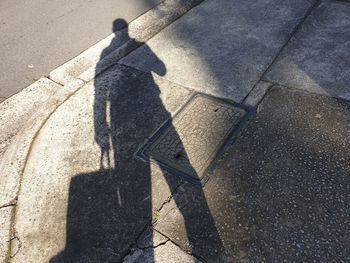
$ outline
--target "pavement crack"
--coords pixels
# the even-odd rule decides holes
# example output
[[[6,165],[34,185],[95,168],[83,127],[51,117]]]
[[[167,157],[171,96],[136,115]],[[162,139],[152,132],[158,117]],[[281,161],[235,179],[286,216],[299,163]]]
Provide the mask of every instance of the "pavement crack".
[[[139,247],[137,246],[138,249],[144,250],[152,248],[154,249],[164,245],[171,240],[169,239],[168,239],[164,241],[159,243],[156,245],[152,245],[143,247]]]
[[[6,203],[1,206],[0,205],[0,209],[3,208],[14,206],[16,206],[17,202],[17,197],[13,199],[7,203]]]
[[[152,248],[157,248],[164,245],[169,242],[171,241],[169,239],[165,241],[160,243],[155,246],[150,247]]]
[[[77,77],[78,80],[83,81],[84,84],[87,84],[89,81],[84,80],[83,78]],[[98,76],[93,77],[95,78]]]
[[[160,212],[166,204],[170,203],[170,202],[173,197],[177,192],[177,191],[181,186],[185,184],[185,182],[180,182],[178,185],[171,194],[161,205],[161,206],[155,211]]]
[[[10,258],[11,258],[15,257],[18,253],[22,246],[22,243],[18,236],[16,234],[12,236],[9,242],[10,242]]]

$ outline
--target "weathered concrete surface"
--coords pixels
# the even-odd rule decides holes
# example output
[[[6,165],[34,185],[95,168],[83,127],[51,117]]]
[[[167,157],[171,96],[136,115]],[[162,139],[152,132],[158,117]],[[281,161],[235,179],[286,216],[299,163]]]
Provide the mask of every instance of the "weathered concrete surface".
[[[16,200],[21,178],[33,140],[43,124],[46,120],[56,109],[59,105],[79,88],[83,85],[83,81],[74,81],[69,85],[61,87],[49,96],[43,105],[37,105],[32,110],[31,114],[27,113],[27,118],[26,122],[18,123],[18,126],[22,125],[20,131],[11,139],[11,143],[1,157],[0,168],[1,173],[0,182],[0,206],[5,206],[10,204],[14,204]],[[22,92],[26,95],[26,89],[9,100],[10,101],[18,97],[23,99],[18,101],[16,108],[21,109],[21,105],[31,105],[29,101],[33,101],[31,97],[22,96]],[[10,119],[11,112],[7,115]],[[42,98],[39,94],[37,98]],[[16,116],[15,111],[12,115]],[[38,91],[43,91],[39,88]]]
[[[350,40],[350,4],[343,1],[323,1],[319,7],[313,11],[309,18],[305,22],[297,33],[292,39],[265,77],[265,79],[279,83],[290,87],[294,87],[307,90],[312,92],[328,94],[332,96],[349,100],[350,98]]]
[[[20,179],[31,143],[42,123],[56,107],[74,88],[75,83],[67,87],[63,87],[46,78],[42,78],[19,93],[4,102],[0,106],[0,132],[2,136],[0,143],[0,169],[1,173],[0,180],[0,206],[5,206],[10,204],[14,204],[17,194]]]
[[[267,92],[268,90],[273,84],[269,82],[263,81],[259,81],[257,84],[251,91],[245,99],[244,98],[243,104],[249,107],[256,107],[263,98]]]
[[[142,263],[161,262],[199,262],[197,259],[191,256],[169,241],[169,239],[158,232],[149,227],[138,239],[134,248],[132,248],[130,252],[123,260],[124,263],[134,263],[138,262]]]
[[[150,165],[134,157],[135,153],[152,133],[180,106],[189,98],[191,92],[174,84],[149,74],[132,70],[119,66],[113,66],[93,82],[87,84],[56,110],[45,124],[34,141],[24,173],[17,205],[15,228],[22,243],[21,248],[12,262],[77,262],[78,260],[100,262],[120,260],[142,231],[144,227],[157,217],[157,211],[179,184],[181,179],[169,176],[154,165]],[[106,162],[109,155],[110,165]]]
[[[98,69],[99,73],[116,62],[119,59],[126,55],[142,43],[136,43],[146,41],[185,13],[203,0],[166,0],[141,16],[131,22],[128,29],[124,29],[117,31],[99,42],[68,62],[57,68],[50,73],[50,78],[61,84],[66,84],[70,81],[80,77],[86,81],[90,81],[94,77],[97,72],[95,67],[98,62],[100,63]],[[102,68],[100,61],[106,57]]]
[[[153,229],[154,228],[148,227],[137,240],[136,243],[137,248],[142,249],[154,247],[156,247],[160,245],[165,244],[169,239]]]
[[[225,249],[226,262],[318,262],[322,261],[347,262],[350,258],[350,197],[348,193],[350,186],[350,138],[349,134],[350,120],[350,104],[326,96],[307,94],[296,91],[273,88],[266,96],[258,109],[237,140],[226,152],[224,157],[204,188],[204,193],[214,221]],[[155,228],[185,249],[191,249],[195,255],[200,255],[210,262],[218,261],[214,251],[205,238],[207,229],[198,200],[197,188],[190,185],[185,185],[179,189],[180,198],[176,207],[173,201],[164,205],[159,214]],[[187,211],[193,220],[191,228],[186,229],[186,224],[177,206]]]
[[[283,45],[288,39],[292,31],[315,1],[311,0],[295,0],[281,1],[277,0],[263,1],[246,0],[232,1],[207,0],[189,12],[153,38],[147,43],[148,47],[140,47],[119,62],[142,70],[149,71],[162,65],[152,59],[150,49],[156,53],[167,69],[166,78],[181,85],[220,97],[226,97],[240,102],[259,79]]]
[[[6,207],[0,208],[0,262],[4,262],[5,263],[9,257],[9,252],[10,254],[9,248],[9,244],[11,237],[11,219],[14,207],[13,206],[10,206]]]
[[[55,111],[63,101],[81,86],[82,82],[71,89],[63,86],[59,94],[54,94],[50,103],[31,119],[6,154],[0,165],[0,172],[5,175],[5,188],[0,183],[0,205],[12,204],[17,196],[20,176],[23,172],[15,225],[17,238],[13,239],[12,246],[13,262],[100,262],[124,260],[131,262],[169,262],[170,258],[177,262],[191,262],[204,258],[207,262],[272,261],[349,261],[350,200],[347,194],[350,187],[348,176],[350,171],[349,140],[349,104],[327,97],[280,89],[274,89],[260,102],[271,84],[259,81],[243,103],[253,107],[258,105],[257,112],[236,142],[226,153],[203,190],[168,174],[159,167],[141,161],[133,155],[148,139],[191,95],[191,91],[157,76],[116,65],[85,86]],[[225,44],[247,52],[245,47],[251,45],[252,50],[258,49],[261,54],[252,53],[246,60],[234,50],[230,62],[235,68],[216,74],[229,83],[241,73],[246,76],[263,72],[268,61],[300,18],[311,2],[284,3],[279,11],[270,7],[278,4],[273,0],[266,6],[250,2],[243,4],[236,2],[238,10],[231,10],[236,27],[217,30],[232,33],[245,38]],[[155,67],[146,69],[164,76],[170,69],[152,53],[148,46],[143,46],[140,60],[149,59]],[[255,83],[248,78],[239,82],[243,91],[221,87],[231,93],[221,95],[243,99]],[[113,62],[113,55],[104,66],[91,68],[83,73],[88,81],[98,71]],[[156,232],[151,231],[136,239],[151,222],[155,224]],[[197,22],[185,17],[187,27],[192,31]],[[259,27],[265,20],[270,29],[266,31]],[[279,45],[263,46],[273,38]],[[252,5],[259,11],[253,19]],[[244,60],[232,63],[234,56]],[[223,68],[221,63],[210,73]],[[196,45],[206,45],[190,40]],[[129,253],[132,245],[137,247]],[[201,19],[209,16],[209,11]]]
[[[218,218],[221,217],[221,220],[230,221],[232,218],[227,217],[227,211],[223,210],[218,211],[219,214],[213,214],[212,210],[214,206],[220,207],[220,203],[214,203],[223,201],[220,199],[215,200],[206,197],[207,191],[204,187],[204,195],[201,187],[190,183],[186,183],[178,188],[170,202],[166,203],[159,212],[155,225],[155,229],[171,239],[172,242],[182,247],[182,249],[194,255],[199,258],[203,258],[207,262],[229,262],[225,253],[225,248],[222,243],[220,229],[218,229]],[[226,196],[223,200],[227,200]]]
[[[43,79],[14,96],[4,103],[5,107],[2,110],[4,116],[3,120],[7,119],[13,127],[20,131],[11,139],[11,143],[1,157],[0,168],[1,173],[0,182],[0,200],[1,212],[4,217],[0,220],[2,224],[0,238],[0,258],[8,257],[10,252],[13,256],[17,253],[21,244],[18,238],[12,238],[12,248],[9,252],[7,245],[9,240],[8,238],[12,233],[10,227],[13,222],[11,217],[8,211],[13,210],[16,203],[23,171],[32,143],[37,133],[50,114],[71,94],[82,85],[83,81],[76,81],[64,87],[53,85],[51,81]],[[41,106],[38,101],[46,97],[46,101]],[[13,124],[17,117],[18,122]],[[3,127],[6,129],[6,123]],[[13,117],[11,120],[11,112]],[[48,87],[43,84],[48,84]]]
[[[28,120],[28,119],[38,107],[42,105],[63,87],[46,78],[42,78],[26,88],[21,92],[12,97],[4,102],[0,104],[0,132],[1,136],[0,143],[0,160],[13,138],[25,124]]]
[[[202,180],[211,163],[214,161],[217,154],[247,113],[244,109],[235,106],[224,101],[215,99],[201,94],[196,94],[171,120],[171,126],[166,124],[162,127],[160,133],[155,134],[155,138],[143,151],[144,155],[157,162],[161,163],[183,175],[197,183]]]
[[[168,240],[166,243],[158,246],[154,248],[141,249],[137,249],[133,250],[131,254],[124,258],[123,263],[153,263],[151,262],[160,263],[200,263],[200,261],[183,251],[178,247]]]
[[[115,34],[112,34],[107,37],[91,47],[76,57],[57,68],[50,72],[50,78],[58,83],[61,83],[62,85],[66,84],[75,79],[82,73],[90,67],[97,63],[102,57],[101,56],[102,51],[106,48],[109,48],[109,53],[123,45],[128,39],[127,36],[127,30],[124,29],[116,32]]]

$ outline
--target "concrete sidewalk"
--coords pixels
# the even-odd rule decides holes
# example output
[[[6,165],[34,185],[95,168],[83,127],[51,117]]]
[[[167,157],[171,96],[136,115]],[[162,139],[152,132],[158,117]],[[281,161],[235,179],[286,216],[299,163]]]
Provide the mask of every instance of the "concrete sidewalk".
[[[298,262],[350,262],[350,178],[350,113],[350,3],[339,1],[296,0],[286,1],[226,1],[216,0],[194,1],[167,0],[130,24],[51,73],[49,79],[44,78],[0,105],[3,140],[0,144],[1,171],[0,192],[0,259],[4,262]]]

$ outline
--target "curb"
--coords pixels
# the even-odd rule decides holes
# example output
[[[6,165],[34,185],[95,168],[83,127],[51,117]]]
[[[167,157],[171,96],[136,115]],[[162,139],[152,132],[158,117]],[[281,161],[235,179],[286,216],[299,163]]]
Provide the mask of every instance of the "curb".
[[[64,85],[75,79],[81,79],[85,81],[89,81],[95,77],[95,75],[100,73],[110,66],[114,64],[120,59],[141,45],[141,42],[145,42],[154,36],[163,29],[183,15],[191,9],[202,2],[204,0],[166,0],[155,7],[129,23],[128,27],[110,35],[71,60],[52,71],[49,75],[51,79],[60,84]],[[108,47],[113,50],[103,58],[99,57],[103,50]],[[99,62],[99,68],[97,73],[95,66]],[[111,43],[113,38],[115,43]]]
[[[72,95],[81,87],[85,84],[82,80],[63,87],[56,92],[45,104],[40,106],[16,135],[7,149],[1,160],[0,167],[1,174],[0,195],[0,211],[5,208],[10,207],[11,211],[11,223],[5,224],[5,228],[1,237],[7,240],[0,240],[0,243],[7,244],[7,251],[0,251],[0,260],[7,262],[8,258],[11,253],[10,249],[11,239],[15,236],[14,225],[14,219],[18,194],[22,177],[32,144],[41,128],[47,120],[56,109],[61,104]],[[2,258],[4,254],[5,258]]]
[[[0,211],[11,206],[11,223],[5,222],[5,228],[1,237],[0,244],[7,244],[7,248],[1,245],[0,257],[0,262],[8,262],[11,255],[11,244],[10,240],[15,236],[15,224],[16,205],[22,179],[22,175],[29,157],[32,145],[44,124],[56,110],[61,105],[83,86],[109,67],[117,63],[119,59],[125,56],[137,48],[144,42],[150,39],[163,29],[186,13],[191,9],[202,2],[204,0],[166,0],[142,15],[130,23],[128,28],[123,29],[105,38],[76,57],[52,71],[49,75],[49,79],[43,78],[28,87],[16,95],[16,102],[28,101],[28,98],[35,100],[35,92],[28,92],[29,87],[34,91],[44,91],[43,87],[38,86],[38,82],[47,82],[57,86],[57,91],[50,95],[48,99],[36,109],[35,108],[27,109],[26,114],[30,113],[32,115],[18,129],[17,133],[11,137],[11,142],[5,150],[1,158],[0,169],[1,173],[0,192]],[[122,39],[116,43],[115,50],[103,58],[100,58],[100,54],[110,43],[114,37]],[[10,120],[10,125],[16,123],[16,119],[11,119],[11,113],[9,110],[5,119]],[[25,107],[25,105],[15,104],[16,109]],[[99,67],[97,73],[95,65],[99,61]],[[128,29],[130,37],[126,38]]]

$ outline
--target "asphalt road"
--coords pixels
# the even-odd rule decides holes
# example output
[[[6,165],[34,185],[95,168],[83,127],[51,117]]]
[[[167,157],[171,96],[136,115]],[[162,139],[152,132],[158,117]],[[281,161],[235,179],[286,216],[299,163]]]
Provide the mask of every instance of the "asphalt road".
[[[115,19],[120,18],[130,21],[137,17],[162,1],[160,0],[0,0],[0,102],[18,92],[41,77],[48,75],[50,71],[74,57],[112,32],[112,23]]]

